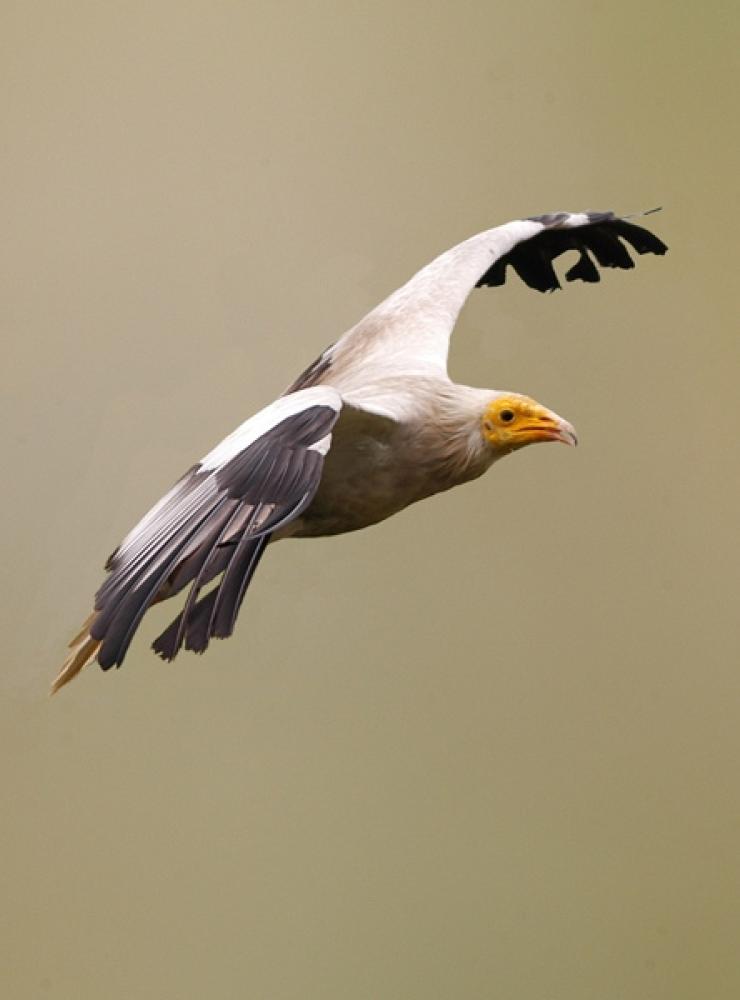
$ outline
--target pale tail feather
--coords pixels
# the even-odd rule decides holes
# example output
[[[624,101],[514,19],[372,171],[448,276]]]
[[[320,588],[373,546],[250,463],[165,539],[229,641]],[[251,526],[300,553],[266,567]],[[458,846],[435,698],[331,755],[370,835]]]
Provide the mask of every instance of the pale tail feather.
[[[94,659],[101,644],[100,640],[93,639],[89,634],[89,630],[96,613],[92,613],[86,621],[80,631],[69,644],[70,651],[57,676],[51,686],[51,694],[55,693],[79,673],[83,668]]]

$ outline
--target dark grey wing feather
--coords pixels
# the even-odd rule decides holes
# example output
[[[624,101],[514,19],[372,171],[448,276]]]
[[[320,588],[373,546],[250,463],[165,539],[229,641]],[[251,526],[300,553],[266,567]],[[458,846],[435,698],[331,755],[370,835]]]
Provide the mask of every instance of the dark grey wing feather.
[[[290,394],[300,390],[320,384],[331,367],[331,357],[332,349],[334,345],[332,344],[323,351],[321,355],[308,366],[291,384],[285,391],[286,394]]]
[[[94,615],[89,628],[91,639],[101,644],[96,658],[103,669],[120,666],[143,615],[151,605],[191,585],[183,610],[155,643],[157,654],[171,660],[182,646],[203,652],[211,637],[231,635],[247,587],[271,535],[306,509],[318,487],[332,430],[341,409],[341,397],[332,389],[321,386],[281,399],[245,425],[190,470],[124,541],[108,561],[109,576],[96,594]],[[202,588],[222,574],[213,591],[202,597]]]
[[[136,630],[144,614],[155,600],[161,588],[174,568],[193,535],[207,521],[213,521],[215,531],[220,530],[224,516],[229,516],[228,501],[222,497],[215,509],[209,509],[200,515],[198,520],[186,530],[176,532],[173,541],[164,546],[162,552],[155,552],[142,575],[141,582],[127,590],[120,599],[95,603],[97,615],[90,628],[91,637],[102,642],[97,661],[104,670],[121,664]]]
[[[213,538],[204,541],[194,554],[191,571],[194,575],[183,609],[174,622],[175,631],[164,643],[161,636],[155,641],[154,648],[164,659],[172,659],[181,647],[187,625],[194,606],[196,604],[202,588],[217,572],[220,552],[224,550],[224,539],[243,508],[239,501],[232,501],[231,513],[225,524],[219,524]]]
[[[237,546],[233,556],[226,569],[208,620],[208,633],[214,637],[225,638],[231,635],[235,626],[236,618],[248,586],[264,550],[264,545],[248,545],[243,538]]]

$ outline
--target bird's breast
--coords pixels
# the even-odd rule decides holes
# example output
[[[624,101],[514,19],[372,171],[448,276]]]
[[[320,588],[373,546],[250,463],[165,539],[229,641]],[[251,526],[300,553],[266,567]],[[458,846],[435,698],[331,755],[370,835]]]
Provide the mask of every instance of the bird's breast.
[[[448,488],[471,476],[457,474],[451,470],[449,456],[444,449],[437,449],[410,425],[400,425],[390,432],[384,427],[380,434],[370,430],[357,434],[337,434],[327,457],[320,485],[315,497],[292,534],[305,537],[337,534],[360,529],[386,519],[412,503]]]

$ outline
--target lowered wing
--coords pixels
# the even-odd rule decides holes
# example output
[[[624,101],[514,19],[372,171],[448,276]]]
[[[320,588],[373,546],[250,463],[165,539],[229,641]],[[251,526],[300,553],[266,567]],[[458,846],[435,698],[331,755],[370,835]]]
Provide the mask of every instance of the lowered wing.
[[[164,496],[127,536],[105,565],[109,575],[96,594],[93,612],[71,646],[70,653],[54,683],[54,691],[73,677],[87,663],[95,658],[104,670],[120,665],[147,608],[191,585],[183,610],[153,646],[164,659],[172,659],[182,645],[202,653],[211,638],[231,635],[244,594],[271,534],[295,518],[307,507],[318,488],[333,429],[342,407],[342,399],[334,389],[321,386],[283,396],[243,424],[200,461]],[[202,588],[219,575],[221,580],[203,597]]]

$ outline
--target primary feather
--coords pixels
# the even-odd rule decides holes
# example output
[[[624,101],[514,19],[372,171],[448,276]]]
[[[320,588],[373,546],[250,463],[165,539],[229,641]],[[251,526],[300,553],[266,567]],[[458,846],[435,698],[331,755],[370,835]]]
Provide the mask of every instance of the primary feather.
[[[555,414],[521,394],[456,385],[447,375],[448,342],[461,309],[474,287],[502,285],[510,267],[528,286],[543,292],[561,288],[552,262],[570,249],[579,257],[565,273],[566,281],[598,282],[599,267],[629,269],[635,265],[626,246],[641,254],[665,254],[667,246],[648,230],[612,213],[560,213],[516,220],[478,234],[440,255],[382,302],[312,363],[277,400],[249,419],[192,467],[129,533],[106,563],[108,575],[95,596],[94,609],[74,641],[52,688],[56,691],[95,658],[104,670],[121,664],[147,608],[190,587],[181,612],[153,644],[158,655],[171,660],[182,647],[203,653],[211,638],[231,635],[248,586],[268,543],[282,537],[337,534],[374,524],[418,500],[480,476],[497,459],[534,441],[557,440],[575,444],[573,427]]]

